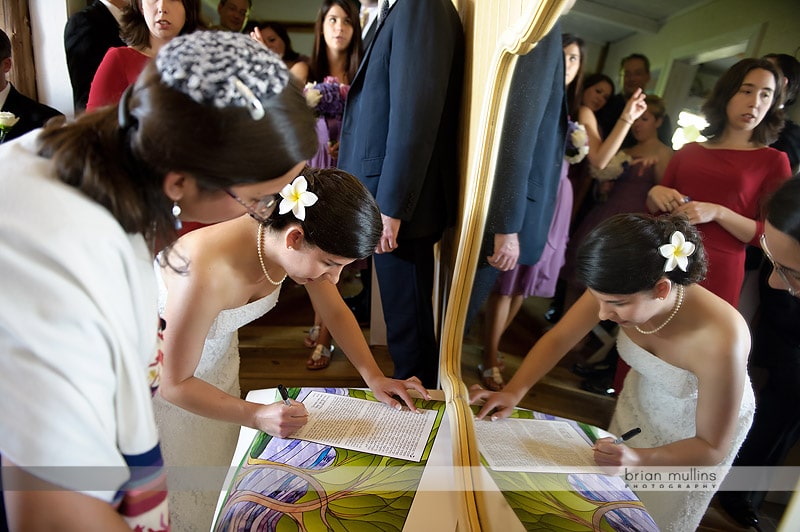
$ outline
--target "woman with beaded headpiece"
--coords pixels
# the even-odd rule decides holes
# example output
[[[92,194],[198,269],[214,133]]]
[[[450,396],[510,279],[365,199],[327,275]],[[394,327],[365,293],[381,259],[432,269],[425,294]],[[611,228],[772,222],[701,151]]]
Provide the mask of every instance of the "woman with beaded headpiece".
[[[164,367],[160,397],[156,402],[156,419],[162,434],[162,446],[167,463],[187,467],[224,467],[230,464],[241,424],[284,438],[305,422],[305,418],[283,419],[284,404],[263,405],[240,399],[237,328],[269,312],[276,304],[282,283],[288,277],[305,286],[314,306],[331,329],[332,334],[378,400],[398,409],[403,401],[410,409],[416,410],[406,388],[413,388],[427,397],[427,392],[416,377],[403,382],[385,377],[375,361],[353,315],[344,302],[335,285],[344,266],[373,253],[382,233],[381,214],[373,197],[356,177],[336,169],[306,169],[260,210],[250,209],[249,215],[193,231],[181,237],[175,245],[176,254],[186,260],[186,272],[177,272],[165,266],[158,268],[161,279],[160,308],[169,326],[164,333]],[[182,530],[207,530],[224,477],[222,473],[215,485],[169,493],[173,523]]]
[[[473,387],[470,391],[471,401],[486,400],[477,417],[491,416],[492,420],[508,417],[533,384],[540,380],[567,352],[601,320],[611,320],[621,325],[617,343],[620,356],[631,366],[615,408],[609,431],[617,435],[637,427],[642,432],[628,444],[609,438],[598,439],[593,447],[596,464],[618,470],[670,466],[681,467],[684,472],[694,467],[730,465],[751,424],[754,410],[754,398],[746,368],[751,339],[746,322],[734,307],[698,284],[706,274],[705,252],[699,232],[680,214],[656,218],[643,214],[619,214],[603,222],[590,233],[577,253],[577,274],[588,289],[553,328],[532,347],[514,377],[500,393]],[[715,490],[692,491],[682,488],[671,491],[642,491],[636,492],[661,530],[695,531]],[[713,468],[718,487],[726,468]]]
[[[151,264],[157,250],[165,247],[164,260],[170,264],[182,264],[170,250],[180,220],[216,222],[241,215],[247,210],[231,196],[258,203],[281,190],[297,174],[317,146],[313,120],[300,89],[291,82],[284,64],[248,37],[227,32],[198,32],[171,40],[124,94],[118,106],[100,109],[64,126],[53,125],[0,146],[0,208],[1,270],[0,339],[0,449],[5,516],[11,529],[52,530],[164,530],[169,527],[163,466],[151,398],[157,387],[162,357],[158,344],[157,287]],[[290,422],[305,409],[292,403],[276,415]]]

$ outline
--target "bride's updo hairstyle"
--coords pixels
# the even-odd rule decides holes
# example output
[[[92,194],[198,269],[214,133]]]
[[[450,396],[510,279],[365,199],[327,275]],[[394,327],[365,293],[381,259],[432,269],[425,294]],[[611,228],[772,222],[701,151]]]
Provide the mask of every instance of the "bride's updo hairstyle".
[[[586,286],[596,291],[607,294],[631,294],[653,288],[660,278],[665,277],[677,285],[688,285],[702,281],[705,277],[707,268],[706,257],[700,234],[684,215],[669,215],[657,217],[644,214],[618,214],[599,224],[582,242],[577,253],[577,276]],[[686,271],[677,266],[670,271],[665,271],[666,258],[659,251],[660,246],[671,243],[671,235],[677,231],[682,232],[686,241],[695,245],[694,253],[689,256]]]
[[[167,245],[175,238],[174,219],[171,213],[172,204],[162,190],[165,175],[171,171],[187,173],[195,178],[201,192],[218,193],[231,186],[268,181],[282,176],[299,163],[312,157],[317,148],[315,120],[298,85],[291,78],[283,62],[265,47],[248,36],[225,31],[200,31],[173,38],[144,69],[134,84],[125,91],[118,105],[105,107],[82,115],[74,123],[61,127],[47,127],[40,138],[40,155],[53,159],[59,179],[77,188],[109,210],[128,233],[143,233],[149,241]]]
[[[372,254],[381,237],[383,226],[380,210],[374,198],[359,180],[351,174],[335,168],[317,169],[306,167],[301,174],[307,180],[307,190],[317,195],[317,201],[312,205],[305,208],[305,220],[298,220],[291,210],[281,215],[277,207],[269,219],[269,227],[274,230],[281,230],[292,224],[299,224],[304,232],[304,241],[309,245],[315,246],[327,253],[350,259],[364,258]]]

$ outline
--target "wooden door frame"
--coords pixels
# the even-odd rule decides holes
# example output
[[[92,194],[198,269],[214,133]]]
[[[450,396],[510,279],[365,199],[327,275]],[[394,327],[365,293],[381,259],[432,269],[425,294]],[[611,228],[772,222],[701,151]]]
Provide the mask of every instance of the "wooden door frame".
[[[12,50],[12,68],[7,78],[19,92],[37,101],[36,74],[33,51],[31,25],[28,4],[28,0],[0,0],[0,27],[8,36],[11,42]]]

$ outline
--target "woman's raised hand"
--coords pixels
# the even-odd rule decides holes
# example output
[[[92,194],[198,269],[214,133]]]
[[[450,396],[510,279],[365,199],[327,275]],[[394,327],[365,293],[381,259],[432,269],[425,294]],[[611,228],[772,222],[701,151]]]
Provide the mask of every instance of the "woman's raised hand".
[[[633,94],[626,104],[619,118],[631,125],[637,119],[646,111],[647,107],[646,100],[645,102],[646,95],[640,87]]]

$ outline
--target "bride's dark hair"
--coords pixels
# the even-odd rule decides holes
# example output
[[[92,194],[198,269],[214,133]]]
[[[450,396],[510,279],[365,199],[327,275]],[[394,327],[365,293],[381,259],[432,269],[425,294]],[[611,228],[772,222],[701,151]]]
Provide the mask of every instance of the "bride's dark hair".
[[[604,221],[588,234],[577,251],[577,277],[589,288],[607,294],[631,294],[652,288],[660,278],[666,277],[676,284],[687,285],[704,280],[707,268],[706,257],[700,234],[684,215],[669,215],[657,217],[644,214],[619,214]],[[687,241],[695,244],[695,251],[688,259],[687,271],[676,268],[669,272],[664,272],[665,258],[659,253],[659,247],[670,242],[671,235],[676,231],[680,231]]]
[[[306,167],[302,172],[308,183],[308,191],[315,193],[318,198],[317,202],[305,209],[305,220],[298,220],[291,211],[281,215],[277,208],[272,214],[268,224],[272,230],[280,230],[292,224],[298,224],[303,228],[306,243],[318,247],[327,253],[341,257],[352,259],[360,259],[372,254],[381,237],[383,226],[379,207],[370,193],[356,177],[337,168],[315,169]]]

